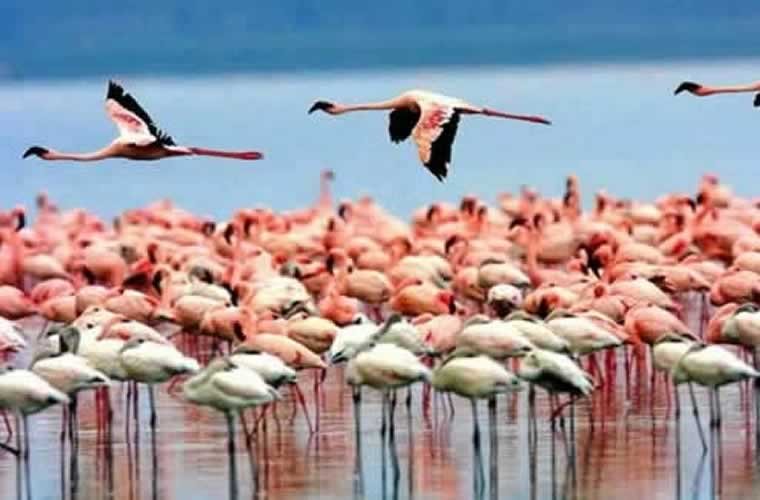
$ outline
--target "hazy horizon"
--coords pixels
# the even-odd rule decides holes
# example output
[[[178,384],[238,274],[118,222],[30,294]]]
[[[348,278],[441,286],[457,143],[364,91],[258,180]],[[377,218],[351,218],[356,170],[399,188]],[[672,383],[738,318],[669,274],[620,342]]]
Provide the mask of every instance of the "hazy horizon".
[[[515,0],[477,0],[469,2],[421,0],[413,3],[395,0],[358,8],[346,0],[287,0],[273,4],[231,0],[213,5],[191,0],[154,3],[140,0],[127,4],[99,5],[83,0],[62,3],[51,0],[11,1],[0,6],[0,80],[62,79],[113,76],[296,72],[476,66],[492,67],[647,61],[686,61],[755,57],[754,42],[758,17],[754,4],[744,0],[725,5],[701,0],[687,3],[652,1],[611,5],[604,0],[589,0],[576,4],[560,4],[547,0],[526,3]]]

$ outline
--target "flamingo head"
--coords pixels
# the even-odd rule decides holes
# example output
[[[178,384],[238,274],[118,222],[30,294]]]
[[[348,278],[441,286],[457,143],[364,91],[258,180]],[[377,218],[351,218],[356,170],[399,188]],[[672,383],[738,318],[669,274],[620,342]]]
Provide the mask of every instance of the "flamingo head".
[[[456,234],[449,237],[445,242],[444,247],[445,255],[449,255],[454,247],[456,245],[461,242],[467,245],[468,241],[459,235]]]
[[[457,310],[457,306],[454,294],[448,291],[442,291],[437,294],[437,299],[449,314],[455,314]]]
[[[321,172],[321,177],[326,180],[331,181],[335,179],[335,175],[334,171],[330,169],[326,169]]]
[[[325,112],[329,114],[334,114],[336,107],[334,103],[328,101],[318,100],[312,105],[308,111],[309,115],[315,111],[320,110]]]
[[[685,91],[695,95],[703,95],[701,93],[702,85],[689,81],[684,81],[678,86],[674,92],[674,96]]]
[[[18,232],[26,226],[26,212],[24,206],[17,206],[10,212],[16,219],[16,224],[15,231]]]
[[[22,157],[24,159],[30,156],[36,156],[45,159],[45,155],[49,154],[49,150],[43,147],[39,146],[30,146],[25,152]]]

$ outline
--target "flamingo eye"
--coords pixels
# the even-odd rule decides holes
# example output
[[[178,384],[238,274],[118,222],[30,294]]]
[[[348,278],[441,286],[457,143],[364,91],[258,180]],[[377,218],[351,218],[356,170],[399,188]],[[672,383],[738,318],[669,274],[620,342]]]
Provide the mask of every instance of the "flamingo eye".
[[[88,323],[84,326],[88,329],[91,329],[95,327],[96,326],[92,323]]]

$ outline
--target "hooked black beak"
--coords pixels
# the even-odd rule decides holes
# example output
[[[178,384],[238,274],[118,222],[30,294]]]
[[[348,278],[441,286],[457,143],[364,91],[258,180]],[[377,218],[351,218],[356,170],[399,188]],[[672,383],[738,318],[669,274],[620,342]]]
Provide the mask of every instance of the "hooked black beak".
[[[315,102],[308,111],[308,115],[318,110],[326,111],[333,107],[334,105],[333,103],[326,101],[321,101],[321,100]]]
[[[702,86],[696,83],[688,81],[684,81],[678,86],[674,92],[674,95],[677,95],[685,90],[690,93],[694,93]]]
[[[45,148],[38,146],[32,146],[27,149],[21,158],[26,158],[33,155],[40,157],[49,152],[49,150]]]
[[[24,228],[26,225],[26,217],[24,212],[19,212],[17,215],[17,219],[16,230],[17,232]]]
[[[340,352],[335,354],[330,358],[330,363],[331,365],[335,365],[342,362],[347,361],[347,359],[344,353]]]
[[[205,221],[202,226],[201,231],[203,235],[208,237],[212,235],[213,235],[214,232],[216,228],[216,226],[215,222],[211,221]]]
[[[163,293],[162,288],[163,272],[159,271],[153,274],[151,281],[151,285],[156,292],[160,295]]]
[[[334,273],[335,261],[335,257],[331,254],[329,255],[328,255],[325,261],[325,267],[329,274],[333,274]]]
[[[231,239],[234,233],[234,228],[232,224],[228,223],[223,233],[223,236],[225,240],[228,245],[232,245],[232,243]]]
[[[452,296],[449,301],[448,307],[449,311],[449,314],[456,314],[457,310],[457,305],[454,296]]]
[[[247,338],[245,334],[242,326],[240,322],[235,322],[233,325],[233,331],[235,336],[240,342],[244,342]]]

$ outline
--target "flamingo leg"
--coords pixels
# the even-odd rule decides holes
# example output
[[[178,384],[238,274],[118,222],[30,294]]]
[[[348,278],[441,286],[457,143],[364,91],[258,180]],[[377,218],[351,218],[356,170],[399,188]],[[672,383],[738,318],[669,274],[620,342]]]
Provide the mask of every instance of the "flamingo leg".
[[[230,499],[237,499],[238,497],[237,489],[236,470],[235,442],[234,438],[235,434],[234,423],[234,417],[231,411],[225,412],[228,434],[228,448],[229,470],[229,477]]]
[[[293,385],[299,404],[302,408],[305,417],[308,425],[310,434],[312,434],[315,432],[313,428],[304,396],[297,383]]]
[[[155,406],[154,393],[154,388],[152,384],[148,384],[148,390],[150,410],[150,425],[152,430],[155,430],[157,421]]]
[[[0,414],[2,417],[8,437],[7,439],[10,439],[13,435],[13,430],[6,412],[2,409],[0,409]]]
[[[707,450],[707,446],[703,428],[702,429],[701,421],[699,415],[699,411],[694,392],[692,383],[690,381],[688,384],[689,388],[689,392],[693,410],[693,414],[697,425],[699,436],[702,444],[705,451]]]

